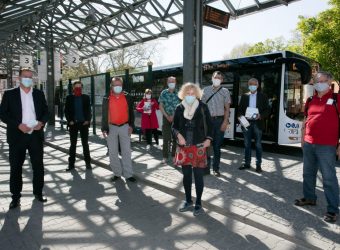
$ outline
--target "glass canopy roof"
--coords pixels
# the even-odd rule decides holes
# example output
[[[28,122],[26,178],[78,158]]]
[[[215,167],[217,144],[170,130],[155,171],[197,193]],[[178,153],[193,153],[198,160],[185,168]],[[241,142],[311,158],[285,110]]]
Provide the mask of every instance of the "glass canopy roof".
[[[0,67],[4,69],[9,62],[17,62],[18,55],[22,53],[31,53],[48,45],[59,49],[63,54],[71,50],[77,50],[82,58],[87,58],[151,40],[183,31],[183,0],[64,0],[1,0],[0,5]],[[218,5],[223,10],[230,13],[235,18],[282,5],[286,5],[297,0],[203,0],[203,4]]]

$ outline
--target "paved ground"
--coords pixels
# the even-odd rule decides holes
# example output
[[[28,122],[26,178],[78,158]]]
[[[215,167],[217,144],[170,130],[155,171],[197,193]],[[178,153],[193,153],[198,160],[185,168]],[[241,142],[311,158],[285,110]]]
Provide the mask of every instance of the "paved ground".
[[[91,171],[85,171],[84,162],[80,159],[76,165],[76,170],[71,174],[63,171],[67,166],[67,156],[64,152],[69,146],[68,136],[60,129],[48,129],[47,134],[47,145],[52,146],[45,148],[46,185],[44,190],[50,200],[44,206],[32,200],[31,171],[26,161],[24,172],[25,179],[21,210],[8,211],[10,196],[8,189],[9,170],[7,156],[7,145],[5,141],[4,130],[0,129],[1,156],[0,161],[0,249],[76,249],[80,248],[99,249],[224,249],[313,249],[340,249],[340,224],[327,224],[321,220],[326,206],[320,183],[318,181],[318,207],[301,208],[291,205],[295,198],[301,197],[301,159],[272,153],[265,153],[263,169],[266,171],[261,175],[253,171],[238,171],[238,166],[242,163],[241,148],[227,147],[223,150],[222,177],[218,179],[212,176],[206,176],[203,200],[206,213],[196,219],[191,213],[180,214],[176,210],[183,197],[180,171],[173,166],[160,164],[161,152],[158,148],[148,152],[144,151],[145,143],[139,143],[137,136],[133,137],[133,153],[134,169],[139,180],[138,184],[126,184],[123,180],[113,185],[109,180],[112,174],[109,170],[104,140],[97,136],[90,136],[90,146],[95,168]],[[80,142],[77,151],[81,154]]]

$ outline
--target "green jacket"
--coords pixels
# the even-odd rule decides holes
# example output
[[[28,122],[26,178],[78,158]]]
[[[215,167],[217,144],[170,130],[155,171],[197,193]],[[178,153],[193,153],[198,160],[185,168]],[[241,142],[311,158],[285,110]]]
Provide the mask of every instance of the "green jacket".
[[[108,119],[109,107],[109,96],[107,95],[103,98],[102,109],[102,114],[101,131],[104,131],[109,132],[109,123]],[[128,116],[129,118],[128,123],[130,127],[134,128],[134,104],[132,99],[127,92],[124,92],[128,105],[128,112],[129,112]]]

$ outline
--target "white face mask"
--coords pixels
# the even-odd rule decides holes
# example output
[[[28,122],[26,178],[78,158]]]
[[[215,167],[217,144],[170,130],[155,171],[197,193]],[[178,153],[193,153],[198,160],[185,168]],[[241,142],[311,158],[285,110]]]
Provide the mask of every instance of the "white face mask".
[[[216,78],[213,78],[212,81],[214,87],[216,87],[220,86],[221,82],[221,80]]]
[[[119,94],[122,92],[122,86],[114,86],[113,89],[114,93]]]
[[[323,92],[327,90],[328,88],[329,90],[329,84],[327,83],[323,83],[317,82],[319,83],[315,83],[314,86],[315,90],[318,92]]]
[[[145,95],[146,99],[151,99],[151,94],[147,94]]]
[[[174,89],[175,87],[175,83],[171,82],[169,84],[168,82],[168,86],[170,89]]]

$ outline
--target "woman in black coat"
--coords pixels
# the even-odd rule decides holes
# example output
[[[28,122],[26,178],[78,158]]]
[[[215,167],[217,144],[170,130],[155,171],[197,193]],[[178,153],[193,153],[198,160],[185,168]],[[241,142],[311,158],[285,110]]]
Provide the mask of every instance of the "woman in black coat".
[[[193,204],[191,195],[192,175],[192,171],[194,173],[196,192],[196,200],[193,213],[196,217],[203,211],[201,203],[201,197],[203,192],[204,184],[203,179],[204,169],[207,165],[206,149],[209,147],[212,140],[212,127],[210,114],[207,106],[200,101],[201,95],[201,90],[198,85],[191,83],[185,83],[182,87],[178,95],[182,101],[176,108],[172,127],[172,131],[177,141],[178,146],[176,152],[176,165],[182,166],[183,178],[183,183],[186,196],[186,200],[178,210],[181,212],[192,210]]]

